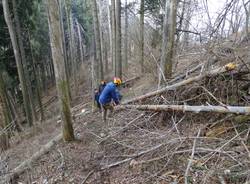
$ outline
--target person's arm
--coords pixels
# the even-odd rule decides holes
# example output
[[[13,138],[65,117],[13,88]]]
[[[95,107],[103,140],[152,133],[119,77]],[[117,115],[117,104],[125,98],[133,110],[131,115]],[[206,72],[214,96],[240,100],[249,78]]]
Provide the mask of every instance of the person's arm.
[[[111,95],[113,100],[114,100],[115,104],[118,105],[119,103],[119,99],[117,95],[116,89],[112,90],[112,91]]]

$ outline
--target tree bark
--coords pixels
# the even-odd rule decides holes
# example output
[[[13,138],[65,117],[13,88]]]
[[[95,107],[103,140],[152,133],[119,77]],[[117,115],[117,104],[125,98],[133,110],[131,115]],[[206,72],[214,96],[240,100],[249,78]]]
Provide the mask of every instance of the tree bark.
[[[70,56],[71,70],[73,73],[72,72],[73,79],[74,93],[75,97],[78,90],[77,69],[76,53],[75,38],[74,23],[72,11],[72,1],[70,0],[66,0],[67,21],[69,34],[69,38]]]
[[[25,78],[27,88],[29,103],[31,109],[32,117],[33,121],[37,121],[37,115],[35,109],[35,104],[33,99],[33,95],[31,81],[30,76],[28,70],[28,63],[26,57],[26,53],[25,53],[23,41],[21,32],[21,28],[19,19],[16,4],[16,0],[12,0],[13,7],[14,17],[16,28],[17,37],[20,53],[23,67]]]
[[[9,146],[9,141],[8,137],[9,133],[8,130],[3,131],[4,128],[8,126],[11,121],[10,112],[8,111],[7,96],[5,86],[2,75],[2,71],[0,74],[0,152],[1,150],[3,151],[8,149],[10,145]]]
[[[124,35],[124,69],[126,73],[128,70],[128,9],[127,0],[125,0],[125,26],[124,30],[125,28]]]
[[[112,39],[112,68],[114,71],[113,70],[115,76],[116,73],[116,67],[117,69],[116,62],[117,64],[116,59],[116,18],[115,13],[116,15],[115,8],[115,0],[111,0],[111,27],[112,33],[111,31],[112,35],[111,33]]]
[[[94,27],[95,43],[96,47],[97,67],[98,65],[96,72],[97,70],[97,77],[98,81],[100,81],[104,78],[103,67],[102,57],[101,44],[100,27],[99,19],[98,14],[97,5],[96,0],[93,0],[92,3],[92,8]]]
[[[28,93],[26,84],[25,80],[25,76],[23,67],[21,59],[20,50],[19,52],[17,37],[15,33],[15,29],[12,21],[9,6],[9,1],[7,0],[2,0],[3,7],[4,11],[4,15],[6,23],[8,27],[11,39],[12,45],[14,52],[16,62],[17,66],[18,74],[21,86],[22,93],[23,97],[23,101],[28,124],[31,126],[33,124],[32,120],[31,109],[30,109]]]
[[[166,72],[165,67],[167,59],[167,45],[169,37],[170,25],[169,27],[170,17],[170,0],[166,0],[165,9],[164,19],[163,26],[163,33],[162,46],[161,61],[160,70],[164,71],[163,72],[163,76],[161,71],[159,71],[159,87],[162,82],[163,77],[165,80]]]
[[[42,103],[41,90],[41,86],[39,82],[37,74],[37,70],[35,66],[35,59],[33,54],[33,50],[31,40],[30,32],[28,30],[29,38],[30,49],[32,60],[32,69],[34,74],[35,80],[35,85],[36,95],[38,103],[40,115],[40,121],[43,121],[44,119],[44,111]]]
[[[249,23],[250,9],[250,2],[246,2],[245,4],[244,0],[243,1],[243,5],[245,12],[245,18],[246,16],[245,20],[246,18],[245,25],[245,30],[247,38],[248,38],[249,34]]]
[[[179,30],[182,30],[183,26],[183,22],[185,17],[184,17],[186,10],[186,5],[187,1],[186,3],[187,0],[183,0],[182,4],[182,8],[179,22],[179,25],[177,29],[177,32],[176,44],[178,45],[180,40],[181,35],[180,31],[178,31]]]
[[[50,36],[51,47],[54,67],[54,71],[55,73],[57,90],[60,104],[61,117],[63,126],[63,137],[65,141],[69,141],[74,140],[74,133],[72,123],[72,118],[70,108],[69,96],[69,92],[67,87],[67,83],[65,66],[62,41],[61,32],[59,9],[59,1],[53,0],[47,0],[48,6],[48,12],[49,16],[48,20],[49,22]]]
[[[177,1],[175,0],[171,0],[170,20],[169,22],[170,24],[168,25],[170,29],[169,32],[169,37],[167,45],[167,55],[166,60],[164,73],[166,78],[170,78],[172,75],[172,70],[173,60],[175,41],[176,23],[177,4]]]
[[[84,59],[83,46],[82,42],[82,38],[80,26],[78,21],[77,22],[78,37],[79,44],[80,54],[80,63],[83,63]]]
[[[243,107],[241,106],[202,106],[204,105],[198,106],[180,105],[122,105],[118,108],[123,109],[135,109],[140,110],[159,111],[173,111],[192,112],[196,113],[205,112],[210,112],[225,113],[242,114],[246,115],[250,115],[250,106]]]
[[[10,147],[9,143],[8,134],[5,129],[5,131],[2,130],[6,127],[6,123],[4,110],[4,106],[2,97],[0,97],[0,132],[1,130],[0,137],[0,151],[2,151],[6,150]]]
[[[121,0],[117,0],[116,3],[116,64],[117,62],[116,67],[117,65],[116,70],[115,76],[116,75],[118,77],[122,78],[122,63],[121,46]]]
[[[63,17],[63,6],[66,6],[65,1],[60,1],[59,5],[60,15],[60,24],[62,32],[62,36],[63,46],[64,55],[65,67],[66,71],[67,87],[69,92],[70,102],[72,99],[72,97],[69,83],[70,79],[70,72],[68,67],[67,67],[69,62],[68,60],[66,48],[66,41],[64,28]]]
[[[144,71],[144,0],[141,0],[140,7],[140,55],[139,62],[140,60],[141,73],[145,72]]]

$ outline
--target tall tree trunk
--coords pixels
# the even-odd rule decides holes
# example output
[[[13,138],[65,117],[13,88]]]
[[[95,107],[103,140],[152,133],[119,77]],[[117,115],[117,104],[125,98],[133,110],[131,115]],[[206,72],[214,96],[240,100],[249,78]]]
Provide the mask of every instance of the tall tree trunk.
[[[246,18],[245,25],[245,30],[247,38],[248,38],[249,34],[249,23],[250,9],[250,2],[244,2],[244,0],[243,1],[243,5],[245,12],[245,20]]]
[[[104,56],[104,62],[105,60],[104,64],[105,62],[105,68],[104,69],[106,74],[108,74],[109,69],[108,65],[109,67],[108,62],[108,41],[104,41],[104,54],[103,52]]]
[[[3,79],[2,70],[0,73],[0,97],[2,100],[2,104],[3,110],[2,108],[3,112],[2,110],[4,117],[4,122],[2,122],[4,125],[4,127],[8,126],[12,119],[11,110],[8,103],[8,97],[5,83]],[[6,130],[6,134],[10,133],[9,132],[9,130]]]
[[[109,22],[110,24],[109,13],[109,0],[98,0],[99,14],[100,25],[101,33],[101,44],[103,60],[103,68],[106,74],[108,71],[107,72],[108,68],[107,62],[108,64],[108,58],[107,51],[110,47],[110,37],[111,39],[110,30]]]
[[[122,78],[122,63],[121,46],[121,0],[117,0],[116,3],[116,64],[117,62],[116,67],[117,65],[116,69],[116,73],[115,75],[121,78]]]
[[[103,79],[104,78],[103,69],[102,57],[101,46],[101,41],[100,30],[100,26],[98,14],[97,5],[96,0],[92,0],[92,6],[94,26],[95,43],[96,47],[96,54],[98,66],[97,71],[97,78],[99,81]]]
[[[188,10],[186,11],[186,15],[183,16],[187,17],[185,19],[184,27],[184,30],[187,30],[188,31],[190,26],[192,15],[192,7],[190,5],[192,1],[190,1],[192,0],[188,1],[188,8],[187,6]],[[188,47],[189,38],[189,34],[188,32],[184,32],[183,39],[183,46],[184,48]]]
[[[35,108],[35,104],[33,98],[32,86],[29,72],[28,71],[28,63],[26,58],[26,54],[24,48],[23,40],[22,36],[20,23],[18,14],[16,4],[16,0],[12,0],[14,16],[15,23],[16,27],[16,31],[18,40],[18,43],[20,51],[22,63],[24,71],[25,79],[27,87],[28,94],[29,100],[29,102],[31,110],[33,121],[37,121],[37,116]]]
[[[36,70],[35,63],[36,63],[35,60],[33,52],[33,50],[31,42],[31,36],[29,31],[28,30],[29,37],[31,57],[32,59],[32,69],[34,74],[35,80],[34,79],[35,83],[36,96],[37,98],[38,104],[40,115],[40,121],[43,121],[44,119],[44,111],[42,103],[41,90],[41,85],[40,85],[37,73],[37,68]]]
[[[21,123],[21,119],[19,114],[16,109],[17,105],[11,93],[9,92],[11,91],[7,91],[7,97],[9,106],[11,111],[13,115],[12,121],[13,119],[16,123],[17,129],[19,131],[24,131],[24,128]]]
[[[178,31],[179,29],[180,31],[183,27],[184,17],[185,19],[184,15],[185,16],[186,9],[186,5],[187,1],[186,3],[187,0],[183,0],[182,5],[181,16],[180,17],[179,24],[177,31],[176,45],[177,44],[178,45],[180,40],[181,34],[180,33],[182,32]]]
[[[111,66],[112,66],[111,68],[113,69],[113,50],[112,35],[112,22],[111,13],[111,9],[109,3],[108,4],[108,21],[109,37],[109,47],[110,51],[107,53],[109,53],[107,57],[110,58],[111,58],[111,64],[112,62]]]
[[[10,12],[9,7],[9,1],[7,0],[2,0],[3,5],[4,13],[5,20],[8,27],[11,39],[12,45],[14,52],[16,62],[17,66],[18,74],[21,86],[22,93],[23,97],[23,100],[27,121],[30,126],[33,124],[32,119],[31,109],[30,109],[28,93],[27,87],[25,83],[25,76],[23,67],[19,50],[18,45],[17,37],[15,33],[15,29],[12,21]]]
[[[169,39],[168,46],[167,59],[166,63],[167,63],[165,70],[165,75],[168,79],[169,78],[172,76],[172,66],[174,61],[173,60],[174,56],[175,42],[176,24],[177,6],[177,1],[175,0],[171,0],[171,9],[170,26]]]
[[[124,69],[127,73],[128,69],[128,9],[127,0],[125,0],[125,24],[124,39]]]
[[[77,66],[76,57],[75,50],[76,52],[75,42],[75,38],[74,23],[72,11],[72,1],[70,0],[66,0],[67,21],[68,23],[69,37],[70,55],[70,60],[73,78],[74,92],[76,97],[76,95],[78,86],[77,81]]]
[[[173,55],[174,51],[175,34],[176,28],[176,17],[177,5],[177,1],[175,0],[168,0],[170,1],[166,1],[165,14],[164,20],[163,35],[162,51],[161,60],[161,68],[163,71],[165,79],[166,78],[170,78],[172,74]],[[161,74],[159,80],[161,84],[161,81],[163,76]]]
[[[69,92],[70,102],[72,99],[72,97],[69,83],[70,79],[70,72],[67,66],[68,66],[68,62],[69,62],[68,60],[66,48],[66,44],[65,33],[64,29],[63,16],[63,7],[66,6],[65,1],[61,1],[59,2],[60,18],[60,24],[62,32],[63,47],[64,55],[65,67],[66,71],[67,87]]]
[[[61,32],[59,9],[59,1],[57,0],[47,0],[49,17],[48,19],[49,23],[50,33],[50,38],[52,54],[55,74],[56,78],[56,84],[60,103],[61,113],[61,117],[63,125],[63,136],[65,141],[69,141],[74,140],[74,132],[72,124],[72,118],[70,108],[69,96],[69,92],[67,87],[67,83],[65,66],[62,41]]]
[[[116,62],[117,64],[116,59],[116,18],[115,13],[116,15],[115,8],[115,0],[111,0],[111,21],[112,33],[111,37],[112,35],[112,67],[114,71],[114,74],[116,74],[116,67],[117,69]]]
[[[82,38],[80,26],[79,22],[77,20],[77,24],[78,38],[79,43],[80,55],[80,63],[83,63],[84,59],[84,54],[83,49]]]
[[[144,71],[144,0],[141,0],[140,9],[140,58],[139,58],[141,69],[141,73],[145,72]]]
[[[3,98],[0,94],[0,128],[1,132],[0,137],[0,151],[2,151],[6,150],[10,147],[9,143],[8,134],[6,131],[7,130],[3,131],[3,130],[6,126],[5,111],[4,113],[5,109],[3,99]]]

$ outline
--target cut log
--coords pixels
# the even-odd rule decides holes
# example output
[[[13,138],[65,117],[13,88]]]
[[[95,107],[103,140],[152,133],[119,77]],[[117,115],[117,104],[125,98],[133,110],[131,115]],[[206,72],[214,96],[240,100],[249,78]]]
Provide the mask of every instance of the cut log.
[[[190,78],[179,82],[172,85],[167,86],[161,89],[151,92],[148,93],[138,97],[133,98],[129,100],[122,102],[122,104],[126,104],[143,100],[144,99],[157,95],[161,94],[169,90],[173,90],[179,87],[189,84],[193,82],[199,81],[205,77],[209,77],[217,76],[217,75],[222,73],[227,72],[226,66],[225,66],[218,68],[211,71],[202,75],[197,76],[193,77]],[[237,66],[236,68],[238,68]]]
[[[246,115],[250,115],[250,106],[243,107],[241,106],[202,106],[204,105],[198,106],[180,105],[121,105],[116,108],[118,109],[135,109],[140,110],[159,111],[173,111],[192,112],[196,113],[203,112],[210,112],[225,113],[242,114]]]

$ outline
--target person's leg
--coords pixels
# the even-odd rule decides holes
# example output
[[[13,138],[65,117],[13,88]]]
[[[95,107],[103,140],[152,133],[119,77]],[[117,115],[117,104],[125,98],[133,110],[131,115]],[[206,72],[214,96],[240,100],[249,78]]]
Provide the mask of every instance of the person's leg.
[[[114,106],[110,103],[108,106],[109,111],[108,116],[108,117],[112,117],[114,109]]]
[[[107,112],[107,107],[106,109],[105,105],[101,105],[102,113],[102,117],[104,122],[106,122]]]

